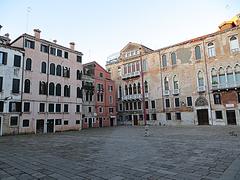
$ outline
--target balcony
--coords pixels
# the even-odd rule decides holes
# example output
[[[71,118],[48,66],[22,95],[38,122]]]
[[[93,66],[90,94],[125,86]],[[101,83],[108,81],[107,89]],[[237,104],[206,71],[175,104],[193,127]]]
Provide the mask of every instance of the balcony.
[[[204,86],[199,86],[198,88],[197,86],[197,91],[200,92],[205,92],[206,91],[206,87]]]
[[[163,93],[164,96],[169,96],[170,95],[170,91],[168,90],[164,90]]]
[[[142,98],[142,94],[131,94],[133,95],[128,95],[122,96],[122,100],[125,101],[136,100],[140,100]]]
[[[215,90],[219,90],[230,89],[240,87],[240,82],[233,82],[235,83],[231,83],[219,84],[212,84],[212,90],[214,91]]]
[[[178,95],[179,93],[179,89],[174,89],[173,91],[173,95]]]
[[[137,77],[141,76],[140,75],[140,71],[135,71],[137,72],[133,72],[126,74],[122,74],[122,78],[123,80],[126,79]]]

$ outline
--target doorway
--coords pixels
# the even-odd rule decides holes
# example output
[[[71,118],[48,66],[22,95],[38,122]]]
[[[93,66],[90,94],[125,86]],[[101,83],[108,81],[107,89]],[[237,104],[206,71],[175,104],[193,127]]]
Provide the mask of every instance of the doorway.
[[[92,126],[92,118],[89,118],[88,120],[89,128],[93,127]]]
[[[110,118],[110,126],[114,126],[114,118]]]
[[[37,119],[36,132],[37,133],[44,133],[44,120],[42,119],[38,120]]]
[[[0,136],[2,136],[2,117],[0,115]]]
[[[102,118],[99,118],[99,127],[103,127]]]
[[[198,124],[199,125],[209,125],[209,124],[208,109],[200,109],[202,110],[197,110]]]
[[[227,117],[227,121],[228,125],[236,125],[236,117],[235,110],[228,110],[226,111]]]
[[[134,125],[138,125],[138,115],[133,115]]]
[[[54,131],[54,120],[52,119],[48,119],[47,122],[47,133],[53,133]]]

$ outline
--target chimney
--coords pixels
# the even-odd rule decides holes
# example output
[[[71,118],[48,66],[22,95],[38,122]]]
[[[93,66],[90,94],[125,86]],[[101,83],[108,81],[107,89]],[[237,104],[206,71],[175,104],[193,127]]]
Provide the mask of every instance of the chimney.
[[[34,29],[34,35],[36,39],[40,39],[40,35],[41,31],[38,29]]]
[[[57,41],[57,40],[53,40],[53,41],[56,45]]]
[[[11,39],[9,37],[9,33],[7,33],[4,35],[6,39],[6,44],[10,44]]]
[[[74,50],[75,48],[75,43],[74,42],[70,42],[70,49]]]

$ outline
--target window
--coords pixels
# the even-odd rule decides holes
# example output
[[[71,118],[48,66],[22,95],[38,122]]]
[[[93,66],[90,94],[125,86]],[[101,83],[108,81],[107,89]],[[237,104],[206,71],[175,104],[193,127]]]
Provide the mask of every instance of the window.
[[[64,67],[63,68],[63,77],[67,77],[70,78],[70,68]]]
[[[237,92],[238,98],[238,103],[240,103],[240,92]]]
[[[235,52],[239,51],[239,45],[238,38],[236,36],[232,36],[230,39],[230,48],[231,52]]]
[[[45,103],[40,103],[39,106],[39,112],[45,112]]]
[[[233,71],[231,67],[229,66],[228,65],[226,72],[227,70],[227,82],[229,86],[233,85],[234,84],[234,80]]]
[[[179,107],[180,105],[179,98],[175,98],[175,107]]]
[[[62,119],[55,119],[55,125],[62,125]]]
[[[8,65],[7,64],[7,58],[8,54],[5,52],[1,52],[0,50],[0,64]]]
[[[212,95],[214,96],[214,104],[221,104],[221,98],[220,94],[216,94]]]
[[[141,109],[142,105],[141,101],[138,101],[138,109]]]
[[[143,71],[147,71],[147,60],[143,60]]]
[[[145,108],[148,109],[148,101],[145,101]]]
[[[28,48],[34,49],[35,47],[35,42],[30,40],[25,39],[25,47]]]
[[[145,93],[148,93],[148,82],[146,80],[144,83],[144,89]]]
[[[223,119],[222,112],[223,111],[215,111],[216,119]]]
[[[64,54],[64,58],[68,59],[68,52],[65,51]]]
[[[64,125],[68,125],[68,120],[64,120]]]
[[[157,120],[157,118],[156,114],[152,114],[152,118],[151,119],[153,120]]]
[[[146,119],[147,121],[150,120],[149,114],[146,114]]]
[[[3,77],[0,77],[0,92],[2,92],[3,84]]]
[[[29,127],[29,120],[28,119],[24,119],[23,122],[22,127]]]
[[[152,99],[151,104],[152,109],[155,109],[155,101],[153,100]]]
[[[32,61],[30,58],[27,58],[26,63],[26,68],[24,69],[31,71]]]
[[[49,112],[54,112],[54,104],[49,104],[48,111]]]
[[[56,74],[57,76],[61,76],[61,66],[59,65],[57,65],[56,70]]]
[[[192,97],[187,97],[187,106],[192,106]]]
[[[3,112],[4,108],[4,101],[0,101],[0,112]]]
[[[18,117],[16,116],[12,116],[10,120],[10,126],[17,126],[18,124]]]
[[[123,87],[119,86],[118,93],[118,98],[121,98],[122,96],[122,88]]]
[[[169,99],[165,99],[165,104],[166,108],[169,108],[170,106],[170,100]]]
[[[129,110],[128,102],[127,104],[126,102],[125,109],[128,110]]]
[[[132,110],[133,110],[133,105],[131,101],[129,104],[129,109]]]
[[[203,87],[204,85],[204,79],[202,71],[199,71],[198,74],[198,87]]]
[[[62,57],[62,50],[58,49],[57,49],[57,55],[58,57]]]
[[[164,88],[167,92],[169,89],[169,85],[168,78],[166,76],[164,79]]]
[[[125,95],[128,95],[128,88],[126,84],[125,87]]]
[[[237,64],[235,67],[235,79],[238,86],[240,83],[240,66]]]
[[[79,71],[81,70],[77,70],[77,80],[81,80],[82,74],[83,73]]]
[[[100,72],[99,77],[103,77],[103,73],[101,73]]]
[[[56,54],[56,48],[51,47],[50,50],[50,54],[55,56]]]
[[[56,86],[56,96],[61,96],[61,86],[62,85],[58,84]]]
[[[40,81],[39,84],[39,94],[46,95],[47,93],[47,83],[43,82],[45,81]]]
[[[30,93],[30,80],[28,79],[26,79],[24,83],[24,93]]]
[[[61,112],[61,104],[56,104],[56,112]]]
[[[212,81],[212,85],[215,86],[219,83],[218,82],[217,71],[213,68],[211,71]]]
[[[76,120],[76,124],[80,124],[80,120]]]
[[[24,102],[24,110],[22,111],[26,112],[30,112],[30,103],[28,102]]]
[[[223,86],[223,88],[226,84],[225,72],[223,68],[221,68],[223,67],[219,68],[219,82],[220,86]]]
[[[99,112],[102,113],[103,112],[103,108],[101,107],[99,107]]]
[[[9,102],[9,112],[21,112],[21,102]]]
[[[49,85],[49,95],[54,95],[54,88],[55,90],[54,84],[52,81]]]
[[[133,94],[137,94],[137,88],[135,82],[133,85]]]
[[[77,62],[83,63],[82,62],[82,56],[77,56]]]
[[[114,86],[110,85],[108,87],[109,92],[112,92],[113,91],[113,87]]]
[[[90,107],[88,107],[88,112],[91,113],[92,112],[92,108]]]
[[[166,67],[167,65],[167,59],[166,55],[162,55],[162,67]]]
[[[52,63],[50,65],[50,73],[51,75],[55,75],[55,65],[56,64]]]
[[[209,43],[208,44],[208,56],[210,57],[214,57],[216,55],[215,51],[215,47],[213,43],[211,42]]]
[[[12,93],[19,93],[20,83],[20,79],[13,79],[12,84]]]
[[[14,66],[17,67],[21,67],[21,56],[17,55],[14,55]]]
[[[41,65],[41,73],[46,73],[46,62],[42,62]]]
[[[166,113],[166,120],[171,120],[171,113]]]
[[[141,94],[141,86],[139,82],[138,84],[138,88],[137,86],[138,92],[138,94]]]
[[[68,104],[64,104],[64,112],[68,112]]]
[[[137,110],[137,102],[134,102],[134,110]]]
[[[177,61],[176,63],[176,53],[172,52],[174,53],[171,53],[171,57],[172,65],[176,65]]]
[[[179,85],[178,80],[176,75],[174,75],[173,80],[173,82],[174,90],[178,90],[179,89]]]
[[[113,111],[113,108],[109,108],[109,113],[113,113],[114,109]]]
[[[130,83],[129,88],[129,94],[132,95],[132,85]]]
[[[132,63],[132,72],[135,72],[135,63]]]
[[[119,110],[122,111],[123,109],[123,108],[122,104],[119,104]]]
[[[80,112],[80,105],[76,105],[76,112]]]
[[[195,59],[197,60],[201,59],[201,53],[200,46],[196,46],[195,49]]]
[[[47,45],[45,45],[41,44],[40,51],[46,53],[50,52],[49,51],[49,49]]]
[[[68,86],[69,85],[65,85],[64,88],[64,97],[70,97],[70,85]]]
[[[77,98],[82,98],[83,94],[82,96],[82,89],[81,91],[80,87],[77,87]]]
[[[109,104],[112,104],[113,102],[113,100],[112,96],[109,96]]]
[[[181,114],[182,113],[178,112],[176,114],[175,112],[176,120],[181,120]]]

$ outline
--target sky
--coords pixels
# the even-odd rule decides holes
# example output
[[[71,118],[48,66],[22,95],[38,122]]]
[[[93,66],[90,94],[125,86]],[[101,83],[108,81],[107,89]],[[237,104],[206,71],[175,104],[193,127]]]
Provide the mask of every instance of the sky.
[[[41,38],[51,41],[56,40],[58,44],[69,47],[69,42],[75,42],[75,49],[83,53],[83,64],[92,61],[96,61],[103,66],[105,66],[107,58],[110,55],[121,50],[128,42],[133,42],[142,44],[152,49],[157,49],[199,36],[217,31],[219,26],[222,22],[231,18],[240,12],[240,4],[239,0],[202,0],[200,1],[190,0],[112,0],[38,0],[0,0],[0,10],[1,16],[0,23],[3,27],[0,32],[0,36],[9,33],[12,40],[24,33],[33,34],[33,29],[41,29]]]

